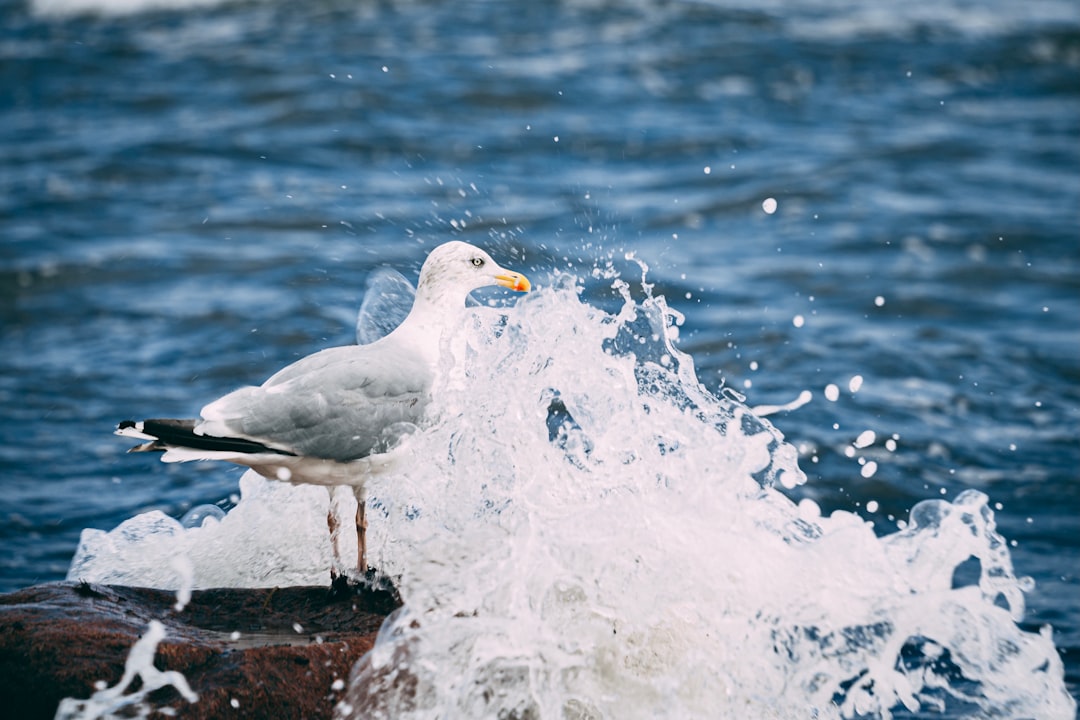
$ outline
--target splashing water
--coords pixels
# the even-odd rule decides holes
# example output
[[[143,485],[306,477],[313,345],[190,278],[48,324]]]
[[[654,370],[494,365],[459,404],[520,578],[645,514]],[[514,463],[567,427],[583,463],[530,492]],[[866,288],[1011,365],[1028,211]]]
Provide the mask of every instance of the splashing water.
[[[145,633],[130,650],[122,677],[116,686],[99,689],[88,700],[62,699],[55,716],[56,720],[92,720],[118,718],[149,718],[152,714],[171,715],[176,713],[170,708],[157,708],[149,706],[146,701],[150,694],[164,687],[171,686],[189,703],[198,702],[198,696],[190,687],[184,675],[175,671],[160,671],[154,665],[154,658],[158,645],[166,636],[165,628],[158,620],[151,620]],[[125,693],[138,676],[142,686],[130,693]]]
[[[182,607],[190,600],[190,590],[213,587],[268,587],[286,585],[318,585],[328,581],[332,555],[326,521],[330,498],[325,489],[312,486],[297,486],[266,480],[250,471],[240,477],[240,502],[221,519],[207,512],[199,525],[190,526],[157,510],[141,514],[106,532],[96,529],[84,529],[67,575],[67,580],[158,588],[178,591],[178,604]]]
[[[356,666],[338,717],[598,717],[890,718],[894,712],[942,713],[950,717],[1073,718],[1075,711],[1048,628],[1034,634],[1018,628],[1030,579],[1017,578],[984,494],[973,491],[917,504],[904,531],[878,538],[867,521],[844,511],[823,518],[813,503],[795,504],[779,490],[805,481],[792,446],[733,393],[711,394],[697,381],[692,359],[675,348],[679,318],[646,282],[630,284],[609,269],[591,277],[615,292],[609,313],[583,301],[582,280],[565,274],[508,309],[472,308],[466,329],[446,339],[431,424],[405,441],[413,462],[368,484],[369,558],[398,584],[405,605],[386,621],[374,649]],[[69,577],[179,587],[171,552],[191,557],[195,586],[325,582],[330,562],[324,490],[263,481],[249,473],[242,480],[243,499],[224,519],[188,529],[175,522],[162,532],[87,532]],[[124,524],[168,525],[169,518],[140,516]],[[140,551],[155,546],[162,562]]]
[[[368,278],[365,294],[358,315],[356,325],[357,344],[369,344],[388,334],[404,320],[411,308],[415,297],[415,290],[409,280],[397,271],[387,268],[379,268]]]
[[[633,299],[630,284],[614,279],[622,307],[611,315],[581,301],[577,280],[564,275],[506,313],[482,309],[465,335],[448,343],[436,423],[409,440],[414,459],[408,472],[372,484],[372,547],[375,563],[396,577],[406,605],[385,624],[376,647],[354,670],[350,693],[338,709],[339,717],[748,717],[890,717],[894,709],[999,717],[1074,717],[1048,627],[1036,635],[1018,629],[1027,580],[1018,580],[983,493],[919,503],[906,530],[878,539],[867,522],[845,511],[821,518],[776,490],[805,480],[781,434],[733,397],[711,395],[696,381],[692,360],[672,345],[678,317],[642,282],[640,300]],[[954,569],[972,557],[979,563],[979,579],[966,587],[954,582]]]

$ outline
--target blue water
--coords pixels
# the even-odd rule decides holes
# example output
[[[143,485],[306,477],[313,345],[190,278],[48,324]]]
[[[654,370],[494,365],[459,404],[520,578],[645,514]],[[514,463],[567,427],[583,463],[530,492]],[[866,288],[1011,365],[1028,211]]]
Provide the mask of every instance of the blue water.
[[[989,496],[1018,573],[1034,578],[1024,628],[1052,625],[1073,697],[1080,694],[1080,7],[1071,0],[885,3],[675,2],[225,2],[156,9],[116,1],[0,2],[0,591],[64,577],[83,527],[108,528],[151,508],[178,516],[197,504],[234,502],[239,472],[209,465],[162,466],[153,458],[129,455],[111,432],[116,421],[135,416],[193,416],[203,403],[322,347],[350,342],[366,277],[386,264],[413,276],[431,246],[454,237],[474,242],[541,285],[558,269],[587,275],[597,260],[632,252],[649,265],[649,280],[686,319],[679,342],[710,389],[735,388],[753,405],[786,403],[808,389],[815,399],[773,421],[800,450],[809,482],[787,494],[861,514],[890,531],[918,500],[978,489]],[[850,458],[845,449],[866,429],[876,432],[876,444]],[[859,456],[876,461],[877,472],[864,474]]]

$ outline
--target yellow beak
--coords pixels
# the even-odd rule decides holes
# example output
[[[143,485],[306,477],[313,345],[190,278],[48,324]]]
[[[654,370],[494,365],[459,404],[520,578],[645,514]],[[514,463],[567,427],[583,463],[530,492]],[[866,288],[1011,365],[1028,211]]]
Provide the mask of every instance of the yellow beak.
[[[524,275],[514,272],[506,271],[494,277],[498,285],[520,292],[528,292],[531,288],[531,283]]]

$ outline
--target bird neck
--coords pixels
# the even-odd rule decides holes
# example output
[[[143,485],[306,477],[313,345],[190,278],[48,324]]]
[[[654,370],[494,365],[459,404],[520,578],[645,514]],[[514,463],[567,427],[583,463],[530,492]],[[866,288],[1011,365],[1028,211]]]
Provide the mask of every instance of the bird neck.
[[[456,300],[424,292],[425,288],[419,287],[410,313],[397,329],[391,333],[396,341],[405,343],[422,353],[431,366],[437,365],[441,340],[443,332],[454,324],[455,314],[463,311],[464,304],[460,299]]]

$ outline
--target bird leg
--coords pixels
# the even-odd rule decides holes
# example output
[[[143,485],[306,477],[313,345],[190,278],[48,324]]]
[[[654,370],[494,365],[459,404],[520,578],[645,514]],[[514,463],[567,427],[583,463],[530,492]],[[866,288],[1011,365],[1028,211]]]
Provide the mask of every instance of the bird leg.
[[[348,486],[335,486],[328,489],[331,501],[328,510],[327,519],[332,551],[331,582],[341,578],[361,580],[365,577],[367,569],[366,558],[366,533],[367,527],[365,498],[363,488],[352,488],[352,494],[356,501],[355,516],[355,528],[357,543],[356,556],[356,564],[352,565],[345,559],[349,545],[342,533],[345,522],[346,512],[351,511]]]
[[[366,501],[362,490],[356,489],[354,491],[357,503],[356,516],[357,550],[357,569],[361,579],[365,576],[367,571],[366,554],[366,532],[367,528],[366,511]]]
[[[343,524],[340,517],[343,511],[342,504],[345,499],[344,494],[338,494],[344,489],[340,487],[327,487],[330,498],[327,516],[327,523],[330,535],[332,553],[331,576],[332,582],[341,576],[348,576],[348,567],[344,558],[345,553],[342,544],[341,530]]]

